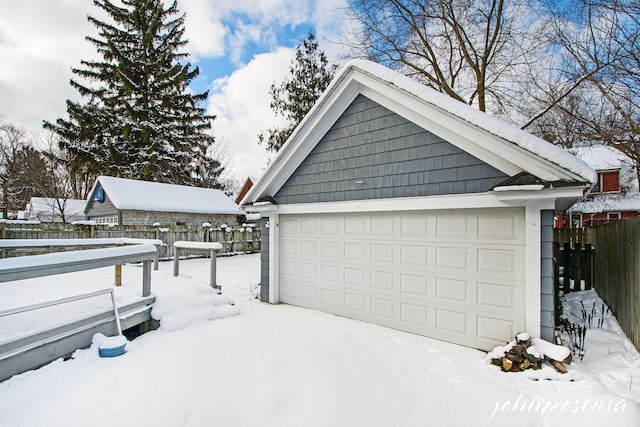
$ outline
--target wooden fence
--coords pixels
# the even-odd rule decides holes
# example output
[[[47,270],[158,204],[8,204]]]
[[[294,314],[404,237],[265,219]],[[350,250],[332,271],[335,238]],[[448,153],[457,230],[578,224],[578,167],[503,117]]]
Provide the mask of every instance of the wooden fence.
[[[185,241],[219,242],[224,246],[220,255],[228,255],[242,253],[256,253],[260,251],[260,228],[251,226],[221,229],[219,228],[192,226],[170,226],[164,227],[125,225],[114,226],[102,225],[75,225],[69,224],[9,221],[0,223],[0,238],[5,239],[70,239],[93,238],[115,238],[119,237],[130,238],[157,239],[162,240],[166,247],[160,257],[171,257],[173,253],[173,243],[180,240]]]
[[[594,286],[599,295],[607,304],[615,316],[624,331],[639,350],[640,347],[640,218],[626,220],[585,228],[586,239],[591,242],[597,253],[594,262]]]

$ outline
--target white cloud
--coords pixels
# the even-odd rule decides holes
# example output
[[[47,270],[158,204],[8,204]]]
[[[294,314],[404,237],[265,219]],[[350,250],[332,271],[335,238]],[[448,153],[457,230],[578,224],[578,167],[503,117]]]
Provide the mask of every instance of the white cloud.
[[[214,5],[212,1],[196,1],[192,0],[183,2],[180,6],[186,14],[185,21],[185,36],[189,41],[188,49],[191,55],[196,58],[201,57],[216,57],[225,54],[225,38],[228,30],[222,23]]]
[[[294,53],[294,49],[280,48],[273,52],[257,55],[245,66],[238,69],[231,75],[212,83],[212,93],[209,98],[208,113],[218,116],[214,122],[213,131],[217,141],[225,145],[231,161],[227,172],[242,180],[248,176],[260,176],[269,158],[264,145],[259,145],[257,135],[269,127],[283,124],[282,118],[276,118],[270,107],[271,97],[268,92],[272,82],[278,84],[285,76]]]
[[[71,67],[80,65],[80,58],[89,59],[96,56],[95,48],[83,38],[95,32],[94,27],[86,20],[88,14],[96,15],[98,11],[91,3],[84,0],[51,0],[44,2],[36,0],[23,0],[3,5],[0,17],[0,81],[0,116],[4,116],[7,121],[23,126],[30,131],[40,131],[42,119],[54,120],[65,113],[65,99],[76,97],[75,92],[67,83],[72,76]]]

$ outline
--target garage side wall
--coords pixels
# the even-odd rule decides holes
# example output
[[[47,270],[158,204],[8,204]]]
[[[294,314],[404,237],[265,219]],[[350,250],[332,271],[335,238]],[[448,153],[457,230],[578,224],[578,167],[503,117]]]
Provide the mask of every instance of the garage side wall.
[[[555,316],[554,291],[553,247],[553,234],[554,210],[543,210],[541,213],[541,332],[541,338],[553,343]]]
[[[261,281],[260,300],[264,302],[269,302],[269,229],[267,226],[268,218],[261,218],[260,224],[261,228],[261,250],[260,254],[261,260]]]
[[[505,174],[444,140],[363,96],[359,95],[322,139],[274,197],[278,204],[327,202],[457,194],[485,192],[506,178]]]

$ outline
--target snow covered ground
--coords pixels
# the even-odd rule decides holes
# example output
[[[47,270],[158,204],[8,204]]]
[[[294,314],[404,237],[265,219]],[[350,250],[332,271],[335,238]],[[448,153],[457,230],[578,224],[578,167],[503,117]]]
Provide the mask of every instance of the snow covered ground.
[[[504,373],[486,361],[484,352],[292,306],[263,304],[253,298],[259,278],[259,255],[249,255],[219,259],[218,277],[225,296],[235,300],[235,309],[219,312],[211,308],[220,301],[208,287],[208,259],[181,261],[181,276],[172,278],[170,262],[161,263],[159,271],[152,272],[152,290],[158,299],[154,314],[167,320],[163,326],[128,343],[124,356],[100,359],[96,348],[78,351],[72,360],[59,361],[0,383],[0,426],[9,426],[311,426],[621,426],[640,426],[640,355],[622,333],[612,316],[606,317],[603,327],[587,331],[585,359],[569,365],[569,373],[561,380],[533,380],[522,374]],[[0,285],[0,308],[104,288],[113,281],[113,268]],[[141,270],[135,266],[123,267],[124,286],[117,289],[119,302],[140,295]],[[567,305],[584,303],[588,308],[597,297],[592,291],[572,294]],[[24,332],[62,313],[50,313],[21,321]],[[0,319],[0,332],[6,335],[16,332],[15,320]],[[94,308],[107,301],[96,301]]]

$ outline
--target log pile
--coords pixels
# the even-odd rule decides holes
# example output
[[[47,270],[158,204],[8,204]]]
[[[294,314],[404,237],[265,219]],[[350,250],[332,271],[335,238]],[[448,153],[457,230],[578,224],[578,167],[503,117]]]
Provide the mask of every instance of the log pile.
[[[540,339],[534,338],[532,339],[528,333],[521,333],[516,336],[515,340],[504,347],[500,347],[494,350],[490,355],[491,359],[491,363],[501,368],[503,372],[520,372],[529,369],[537,370],[542,368],[544,364],[550,365],[559,373],[567,373],[566,365],[570,364],[572,360],[571,353],[568,348],[549,343]]]

